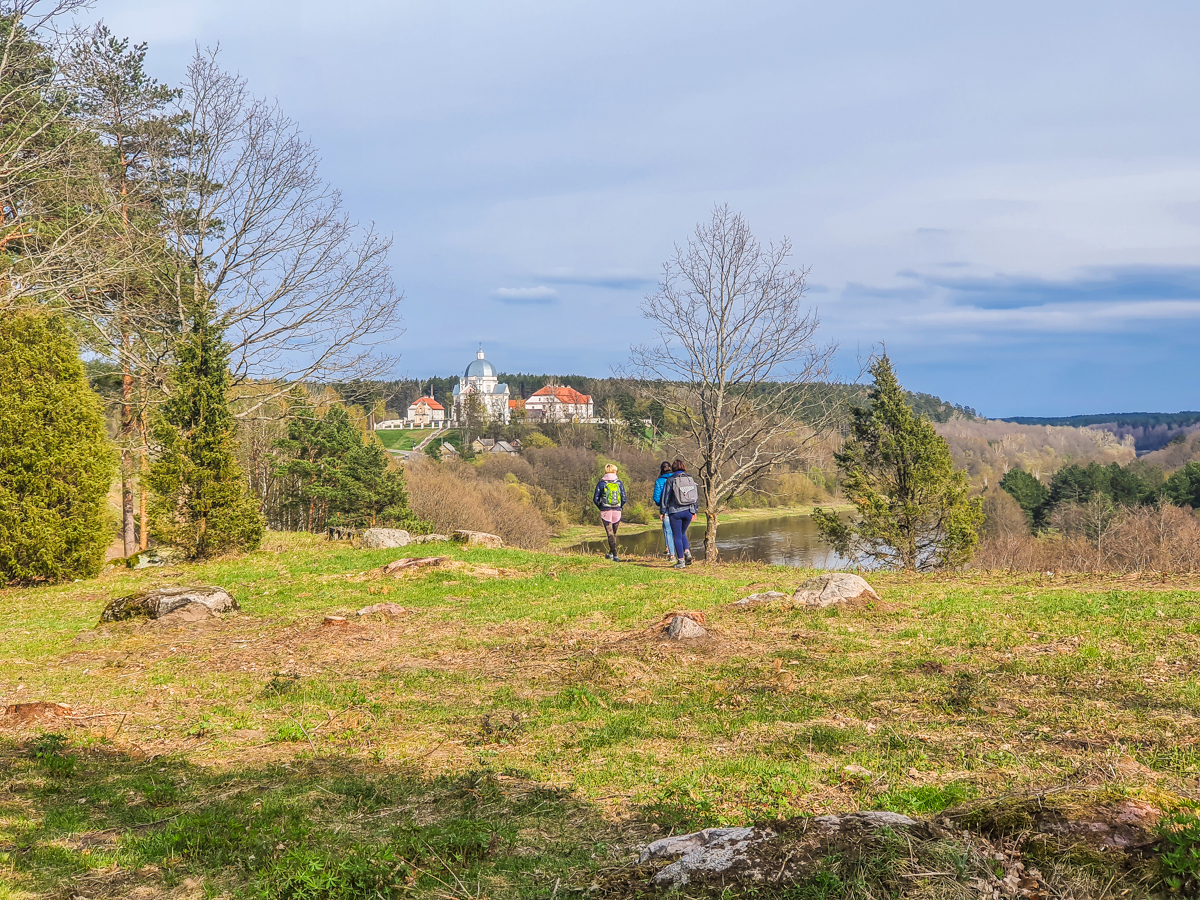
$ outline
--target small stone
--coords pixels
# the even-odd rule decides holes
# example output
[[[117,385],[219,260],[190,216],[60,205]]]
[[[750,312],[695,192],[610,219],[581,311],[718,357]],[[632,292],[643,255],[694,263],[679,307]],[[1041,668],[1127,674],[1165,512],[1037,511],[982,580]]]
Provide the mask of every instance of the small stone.
[[[666,633],[668,637],[674,640],[679,640],[699,638],[708,635],[706,629],[689,617],[683,616],[674,616],[668,625]]]
[[[407,613],[406,609],[394,603],[388,602],[370,605],[361,609],[357,612],[357,616],[362,616],[380,614],[388,616],[396,616],[403,615]]]
[[[322,625],[326,626],[337,627],[349,625],[348,619],[341,616],[329,615],[324,617]]]
[[[862,598],[869,600],[879,600],[878,595],[864,579],[855,574],[838,572],[819,576],[808,580],[801,584],[792,597],[795,604],[815,608],[822,608]]]
[[[371,528],[364,532],[360,540],[360,548],[365,549],[390,549],[403,547],[412,542],[408,531],[401,529]]]
[[[741,607],[747,607],[751,606],[771,603],[788,599],[788,595],[784,593],[775,591],[767,591],[769,592],[756,593],[743,598],[731,604],[732,606]]]
[[[454,533],[454,540],[465,544],[469,547],[473,546],[497,549],[503,547],[503,539],[497,535],[481,532],[465,530],[459,530]]]

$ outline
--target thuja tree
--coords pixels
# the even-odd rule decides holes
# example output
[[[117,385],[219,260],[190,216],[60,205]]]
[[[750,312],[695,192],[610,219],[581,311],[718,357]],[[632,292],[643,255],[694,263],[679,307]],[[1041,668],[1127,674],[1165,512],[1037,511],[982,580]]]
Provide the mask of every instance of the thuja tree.
[[[967,563],[978,542],[978,529],[983,520],[982,502],[969,497],[966,474],[954,469],[948,445],[936,432],[931,422],[914,414],[886,354],[871,366],[874,383],[865,406],[852,408],[851,434],[835,458],[842,474],[841,489],[858,510],[856,518],[847,520],[830,511],[816,510],[814,517],[819,530],[838,552],[853,559],[909,570],[925,570]]]
[[[0,569],[0,584],[54,581],[91,576],[99,570],[109,537],[104,518],[104,500],[114,474],[115,458],[105,433],[99,400],[88,387],[75,342],[61,319],[30,312],[0,314]]]
[[[181,549],[191,558],[204,558],[227,552],[256,549],[264,529],[262,517],[248,490],[248,484],[236,460],[235,420],[228,403],[229,384],[228,349],[218,327],[199,316],[190,333],[181,338],[171,376],[171,396],[164,405],[153,430],[159,456],[150,469],[149,483],[154,494],[152,517],[156,539]]]

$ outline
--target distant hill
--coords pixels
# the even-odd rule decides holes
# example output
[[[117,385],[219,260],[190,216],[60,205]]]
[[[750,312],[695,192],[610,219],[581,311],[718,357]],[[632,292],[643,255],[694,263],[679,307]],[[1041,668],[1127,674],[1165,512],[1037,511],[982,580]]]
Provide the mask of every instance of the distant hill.
[[[1120,438],[1131,436],[1134,440],[1135,448],[1140,455],[1161,449],[1173,440],[1178,440],[1187,435],[1200,430],[1200,411],[1183,411],[1175,413],[1153,413],[1149,412],[1115,413],[1061,417],[1008,417],[1000,420],[1017,424],[1083,427],[1107,431]]]

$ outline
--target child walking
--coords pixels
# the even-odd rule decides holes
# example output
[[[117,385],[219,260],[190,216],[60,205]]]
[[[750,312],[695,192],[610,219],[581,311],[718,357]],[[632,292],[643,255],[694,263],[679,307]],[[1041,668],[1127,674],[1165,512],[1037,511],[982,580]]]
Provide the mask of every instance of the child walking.
[[[599,481],[594,492],[593,501],[600,511],[600,516],[604,526],[610,551],[605,557],[614,561],[619,561],[616,533],[621,517],[621,508],[626,504],[626,494],[624,486],[617,476],[617,467],[609,463],[605,468],[605,473]]]

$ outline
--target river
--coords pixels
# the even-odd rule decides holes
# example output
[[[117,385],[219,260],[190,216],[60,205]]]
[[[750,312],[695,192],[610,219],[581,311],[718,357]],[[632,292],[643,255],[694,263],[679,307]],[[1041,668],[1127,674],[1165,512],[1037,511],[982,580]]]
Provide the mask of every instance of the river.
[[[723,561],[756,561],[770,564],[814,568],[837,568],[846,566],[846,560],[832,550],[821,538],[811,517],[807,515],[782,516],[738,519],[721,522],[718,527],[718,548]],[[660,529],[617,535],[621,552],[634,556],[654,556],[663,554],[664,544]],[[688,533],[693,555],[698,558],[704,558],[703,540],[704,524],[695,522]],[[603,554],[607,552],[607,543],[603,539],[584,542],[571,548],[578,552]]]

